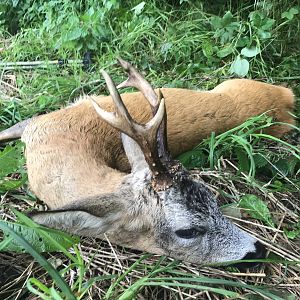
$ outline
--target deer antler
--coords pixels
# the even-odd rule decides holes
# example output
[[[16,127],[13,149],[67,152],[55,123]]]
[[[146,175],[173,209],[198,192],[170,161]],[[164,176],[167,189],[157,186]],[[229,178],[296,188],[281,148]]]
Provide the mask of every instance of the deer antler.
[[[144,125],[138,124],[133,120],[124,104],[118,91],[112,79],[105,71],[101,70],[101,72],[106,82],[109,91],[115,106],[116,112],[108,112],[102,109],[95,101],[91,99],[93,105],[99,115],[103,120],[132,138],[136,141],[141,148],[148,164],[155,178],[162,174],[167,174],[167,170],[159,158],[156,142],[157,131],[165,115],[165,104],[164,99],[160,99],[160,103],[156,113],[150,121]]]
[[[128,78],[117,86],[118,89],[126,87],[134,87],[141,91],[145,97],[149,102],[152,108],[156,108],[159,104],[159,102],[156,94],[152,87],[136,69],[128,62],[120,58],[118,58],[118,62],[122,67],[128,74]]]
[[[123,69],[128,73],[128,78],[117,86],[118,89],[125,87],[134,87],[141,91],[150,104],[151,105],[153,116],[157,111],[160,103],[160,99],[163,97],[159,89],[159,96],[157,96],[154,90],[150,84],[130,63],[118,57],[118,60]],[[168,149],[167,138],[167,115],[165,114],[157,135],[157,143],[159,156],[165,161],[170,161],[170,154]]]

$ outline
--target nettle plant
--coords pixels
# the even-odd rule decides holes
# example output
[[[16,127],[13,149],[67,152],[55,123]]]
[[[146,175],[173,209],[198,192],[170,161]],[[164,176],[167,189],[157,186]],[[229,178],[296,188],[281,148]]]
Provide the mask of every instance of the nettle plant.
[[[281,18],[279,24],[275,24],[275,19],[268,16],[268,12],[272,8],[272,4],[270,2],[264,10],[258,10],[250,12],[246,20],[240,19],[240,20],[229,11],[225,13],[223,17],[214,16],[210,18],[210,22],[214,35],[216,46],[206,42],[203,46],[204,55],[209,59],[216,55],[220,60],[230,56],[234,59],[231,64],[229,72],[236,75],[243,77],[248,74],[251,60],[254,60],[259,54],[262,61],[263,61],[261,54],[268,46],[278,29],[295,18],[299,11],[298,7],[293,7],[281,14]]]
[[[108,28],[107,17],[111,9],[119,7],[119,1],[102,1],[102,3],[92,2],[89,7],[85,9],[83,7],[75,9],[74,5],[71,1],[67,1],[71,9],[67,9],[65,14],[58,13],[57,9],[55,9],[55,5],[50,6],[50,3],[53,2],[54,5],[56,1],[52,1],[45,6],[46,13],[42,28],[42,31],[53,34],[55,42],[54,49],[67,50],[96,50],[100,42],[109,40],[111,32]]]
[[[110,12],[120,7],[120,0],[104,0],[100,1],[92,0],[88,1],[54,0],[46,1],[38,0],[34,1],[30,0],[5,0],[0,5],[0,26],[7,24],[7,28],[14,31],[21,27],[35,27],[38,37],[45,37],[52,40],[54,50],[60,50],[62,54],[65,51],[96,50],[101,42],[110,40],[111,34],[111,30],[109,24],[109,18]],[[15,28],[11,29],[11,19],[16,20]],[[1,13],[1,10],[7,11],[6,14]]]

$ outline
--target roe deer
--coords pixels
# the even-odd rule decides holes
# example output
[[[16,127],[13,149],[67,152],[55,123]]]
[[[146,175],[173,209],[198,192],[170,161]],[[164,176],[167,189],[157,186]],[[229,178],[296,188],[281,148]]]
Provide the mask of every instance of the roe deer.
[[[123,174],[119,172],[130,172],[130,167],[119,136],[119,132],[98,117],[89,100],[86,98],[74,105],[61,110],[23,121],[0,133],[0,142],[21,137],[26,145],[26,153],[29,183],[33,192],[53,209],[60,207],[70,201],[96,195],[99,191],[98,183],[102,182],[102,192],[111,192]],[[248,118],[267,111],[279,121],[294,124],[294,120],[288,111],[293,109],[294,99],[292,91],[286,88],[245,79],[236,79],[223,82],[211,91],[203,92],[173,88],[164,88],[160,89],[164,96],[168,118],[167,127],[169,150],[174,157],[193,148],[213,131],[217,134],[241,124]],[[145,123],[151,116],[151,109],[147,106],[141,92],[123,94],[122,98],[130,114],[140,123]],[[114,109],[110,96],[104,97],[91,97],[105,109],[110,111]],[[267,132],[276,136],[282,135],[292,128],[286,125],[278,125],[268,128]],[[124,68],[133,70],[133,67],[121,59],[120,62]],[[107,175],[106,169],[114,172],[114,176]],[[147,92],[151,88],[148,83]],[[119,88],[127,85],[122,83]]]
[[[179,92],[178,104],[169,99],[168,123],[164,97],[169,89],[158,89],[158,96],[147,81],[127,62],[119,59],[121,66],[130,74],[128,79],[118,87],[132,86],[139,89],[150,104],[153,117],[144,125],[149,115],[149,111],[136,106],[135,114],[125,108],[132,100],[125,95],[123,101],[111,78],[105,71],[101,71],[112,98],[101,98],[91,103],[86,101],[75,106],[37,118],[15,128],[16,136],[22,134],[22,139],[26,144],[26,153],[29,181],[32,189],[52,210],[32,214],[32,218],[40,224],[76,234],[103,238],[105,233],[113,243],[154,253],[163,254],[194,263],[211,262],[219,262],[242,259],[261,258],[265,257],[265,249],[257,240],[233,224],[223,216],[211,191],[203,184],[194,180],[178,161],[173,160],[170,156],[185,150],[184,138],[190,139],[190,135],[197,135],[197,141],[186,141],[190,145],[195,145],[203,133],[201,126],[205,121],[218,116],[224,129],[236,122],[227,119],[232,116],[232,108],[229,104],[231,96],[217,92],[206,93],[204,99],[210,99],[211,95],[227,103],[230,112],[220,114],[217,108],[204,120],[198,119],[197,110],[207,111],[209,100],[204,100],[205,105],[192,106],[190,113],[185,111],[183,102],[184,94],[180,90],[170,91],[169,97]],[[292,107],[292,97],[289,90],[257,83],[263,89],[262,93],[271,97],[273,89],[288,100],[285,106]],[[123,146],[131,168],[131,173],[127,174],[121,171],[128,169],[119,144],[118,131],[122,131],[121,137]],[[199,122],[196,132],[188,131],[188,125]],[[140,94],[134,94],[133,105],[137,105]],[[283,115],[292,123],[286,112],[277,112],[279,117]],[[167,141],[167,126],[171,123],[169,138]],[[199,92],[189,91],[188,99]],[[169,139],[173,147],[170,155],[168,148]],[[236,81],[242,87],[247,80]],[[277,134],[287,129],[278,128]],[[107,102],[113,99],[113,107]],[[220,124],[211,128],[215,130]],[[173,119],[175,114],[178,122]],[[139,116],[135,115],[139,109]],[[7,131],[4,135],[8,139]]]

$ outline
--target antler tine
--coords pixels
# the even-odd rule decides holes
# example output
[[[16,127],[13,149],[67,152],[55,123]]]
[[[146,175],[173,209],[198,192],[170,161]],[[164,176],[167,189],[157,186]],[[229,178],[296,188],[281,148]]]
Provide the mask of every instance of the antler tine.
[[[160,102],[157,111],[153,118],[149,122],[144,125],[140,125],[133,120],[124,104],[118,91],[112,79],[105,71],[101,70],[101,72],[106,82],[107,86],[116,108],[116,113],[104,111],[92,98],[91,101],[96,111],[103,120],[112,126],[126,134],[135,140],[141,148],[144,154],[146,160],[151,170],[155,176],[166,172],[166,169],[160,160],[157,149],[156,142],[157,133],[160,126],[165,115],[165,103],[163,98]]]
[[[170,152],[169,152],[167,140],[167,114],[165,114],[162,122],[157,133],[157,141],[159,157],[160,157],[166,162],[171,160]],[[163,96],[160,89],[158,91],[158,98],[159,100],[163,99]]]
[[[156,93],[152,87],[138,71],[128,62],[120,58],[118,58],[118,60],[123,69],[128,73],[128,79],[121,83],[116,87],[119,89],[125,87],[135,87],[142,92],[145,97],[150,103],[150,104],[155,112],[158,107],[159,103]]]
[[[116,107],[118,114],[123,117],[127,119],[128,123],[129,122],[133,121],[127,109],[124,104],[118,91],[112,79],[108,73],[106,71],[102,70],[100,72],[104,78],[107,85],[107,87],[112,98]]]
[[[117,88],[130,87],[135,87],[141,91],[150,104],[152,108],[152,113],[155,114],[158,108],[161,98],[163,97],[159,89],[159,95],[157,96],[153,88],[143,76],[128,62],[118,57],[118,60],[123,69],[128,73],[128,79],[123,82],[117,86]],[[167,139],[167,117],[165,113],[164,119],[160,127],[158,132],[157,139],[159,150],[159,156],[163,158],[165,162],[170,160],[170,156],[168,148]]]
[[[121,129],[127,134],[131,136],[133,135],[132,128],[130,125],[133,121],[124,104],[117,90],[113,81],[109,75],[103,70],[101,70],[101,74],[102,74],[105,80],[116,109],[116,113],[108,112],[104,110],[91,98],[91,101],[95,109],[101,118],[112,126],[121,130]]]

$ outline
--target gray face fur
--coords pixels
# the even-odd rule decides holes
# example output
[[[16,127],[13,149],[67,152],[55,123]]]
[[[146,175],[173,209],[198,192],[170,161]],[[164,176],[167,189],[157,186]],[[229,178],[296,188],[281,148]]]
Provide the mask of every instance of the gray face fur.
[[[151,182],[152,174],[139,147],[131,138],[122,135],[123,144],[128,158],[132,167],[132,173],[126,176],[118,191],[114,194],[102,195],[95,199],[85,199],[67,207],[63,207],[60,211],[51,211],[33,215],[34,220],[44,225],[64,230],[72,233],[103,238],[103,232],[115,243],[150,252],[169,255],[175,258],[195,263],[212,262],[221,262],[242,259],[248,254],[256,251],[255,245],[257,241],[245,232],[239,229],[225,218],[218,208],[216,200],[208,188],[192,179],[190,175],[181,167],[172,177],[173,181],[171,187],[163,191],[156,192],[153,188]]]
[[[196,263],[203,262],[218,262],[242,259],[247,253],[256,251],[255,244],[256,240],[244,232],[240,230],[223,216],[218,207],[215,199],[211,193],[203,184],[196,182],[183,172],[175,182],[173,187],[166,191],[160,193],[160,195],[164,216],[155,225],[156,240],[168,255],[192,262]]]
[[[256,240],[245,232],[239,229],[225,218],[220,211],[215,198],[206,186],[192,179],[188,172],[182,168],[173,176],[173,183],[170,188],[160,192],[154,192],[150,182],[151,178],[150,171],[145,161],[142,153],[136,143],[126,135],[122,135],[123,144],[128,158],[131,164],[133,172],[129,177],[129,185],[133,187],[134,198],[140,199],[136,203],[142,202],[142,199],[152,199],[152,201],[146,200],[148,204],[148,208],[145,213],[153,218],[150,222],[153,229],[154,240],[157,248],[162,249],[165,254],[177,258],[196,263],[205,262],[219,262],[242,259],[249,253],[256,251],[255,245]]]

